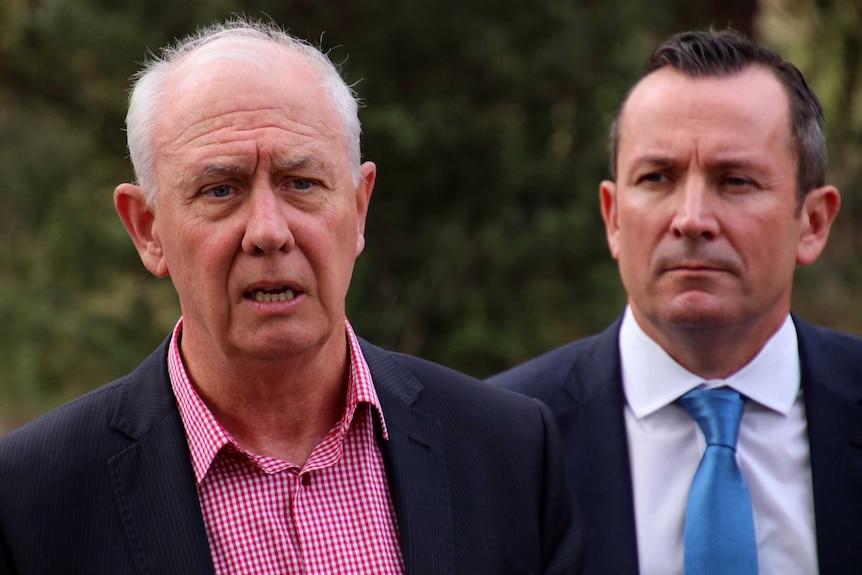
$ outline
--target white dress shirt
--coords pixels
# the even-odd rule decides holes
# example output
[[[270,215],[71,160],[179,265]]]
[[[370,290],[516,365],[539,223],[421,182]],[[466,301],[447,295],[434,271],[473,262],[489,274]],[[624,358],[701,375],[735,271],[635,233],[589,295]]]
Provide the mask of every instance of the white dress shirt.
[[[733,388],[748,398],[741,424],[737,453],[739,463],[750,489],[754,515],[760,575],[816,575],[818,571],[814,521],[814,509],[807,425],[802,395],[796,330],[790,316],[751,362],[727,379],[706,381],[683,368],[641,330],[631,311],[627,307],[619,337],[626,404],[625,415],[633,483],[640,575],[683,575],[684,514],[690,485],[705,448],[703,435],[696,423],[675,400],[697,386]]]

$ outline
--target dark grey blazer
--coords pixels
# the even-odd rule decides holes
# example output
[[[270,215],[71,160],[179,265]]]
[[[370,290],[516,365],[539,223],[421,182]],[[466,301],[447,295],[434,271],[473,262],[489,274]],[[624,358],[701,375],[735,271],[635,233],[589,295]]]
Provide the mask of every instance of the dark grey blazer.
[[[582,523],[567,479],[560,438],[547,407],[531,399],[498,389],[421,359],[390,353],[362,341],[391,437],[382,445],[395,507],[407,574],[580,574],[582,557]],[[134,372],[0,438],[0,574],[38,575],[209,574],[214,573],[182,422],[168,381],[165,343]]]
[[[575,492],[588,527],[585,543],[588,570],[594,575],[638,575],[638,565],[631,476],[624,418],[624,404],[618,338],[619,320],[602,333],[564,346],[490,379],[494,384],[538,398],[550,407],[559,425],[565,445],[567,461]],[[862,571],[862,338],[810,325],[793,316],[798,333],[801,371],[811,453],[818,552],[821,575],[859,575]]]

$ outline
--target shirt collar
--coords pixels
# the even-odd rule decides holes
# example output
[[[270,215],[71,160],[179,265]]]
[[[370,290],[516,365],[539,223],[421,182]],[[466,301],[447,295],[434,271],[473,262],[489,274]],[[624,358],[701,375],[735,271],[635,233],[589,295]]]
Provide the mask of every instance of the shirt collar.
[[[223,448],[230,446],[238,451],[244,451],[227,430],[223,427],[200,397],[190,380],[181,358],[180,347],[183,321],[181,317],[174,329],[169,346],[168,357],[168,370],[171,384],[185,429],[193,466],[198,486],[202,482],[214,459]],[[371,412],[377,415],[384,440],[389,438],[382,410],[368,365],[362,353],[358,339],[349,321],[345,317],[345,328],[350,359],[346,405],[340,423],[342,438],[349,431],[356,410],[360,404],[365,403],[372,407]]]
[[[789,315],[776,333],[772,336],[754,359],[741,369],[724,380],[705,380],[681,366],[658,344],[641,329],[627,305],[619,335],[624,390],[627,402],[636,417],[643,418],[671,403],[692,389],[701,385],[708,387],[729,386],[759,404],[785,415],[789,412],[800,391],[800,375],[798,345],[795,327]]]

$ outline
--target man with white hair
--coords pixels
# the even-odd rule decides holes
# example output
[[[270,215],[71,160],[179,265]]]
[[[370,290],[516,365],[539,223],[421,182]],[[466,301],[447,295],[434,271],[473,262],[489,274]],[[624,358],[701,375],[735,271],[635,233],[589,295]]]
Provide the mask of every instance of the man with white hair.
[[[183,315],[164,343],[132,373],[0,439],[0,574],[350,573],[387,574],[414,573],[579,573],[582,526],[566,475],[560,442],[549,411],[539,402],[488,385],[422,360],[386,352],[358,338],[345,318],[345,300],[356,258],[364,247],[365,221],[377,169],[372,162],[361,163],[356,99],[324,54],[273,26],[238,21],[205,29],[149,63],[136,79],[127,117],[129,147],[138,183],[119,185],[114,194],[116,208],[146,268],[157,277],[171,277]]]

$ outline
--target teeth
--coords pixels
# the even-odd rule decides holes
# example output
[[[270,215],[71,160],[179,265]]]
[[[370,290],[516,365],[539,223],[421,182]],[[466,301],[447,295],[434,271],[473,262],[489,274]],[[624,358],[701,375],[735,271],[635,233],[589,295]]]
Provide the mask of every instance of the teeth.
[[[295,295],[294,291],[290,289],[283,289],[285,290],[275,293],[271,293],[260,290],[255,291],[252,298],[259,302],[286,301],[294,299]]]

